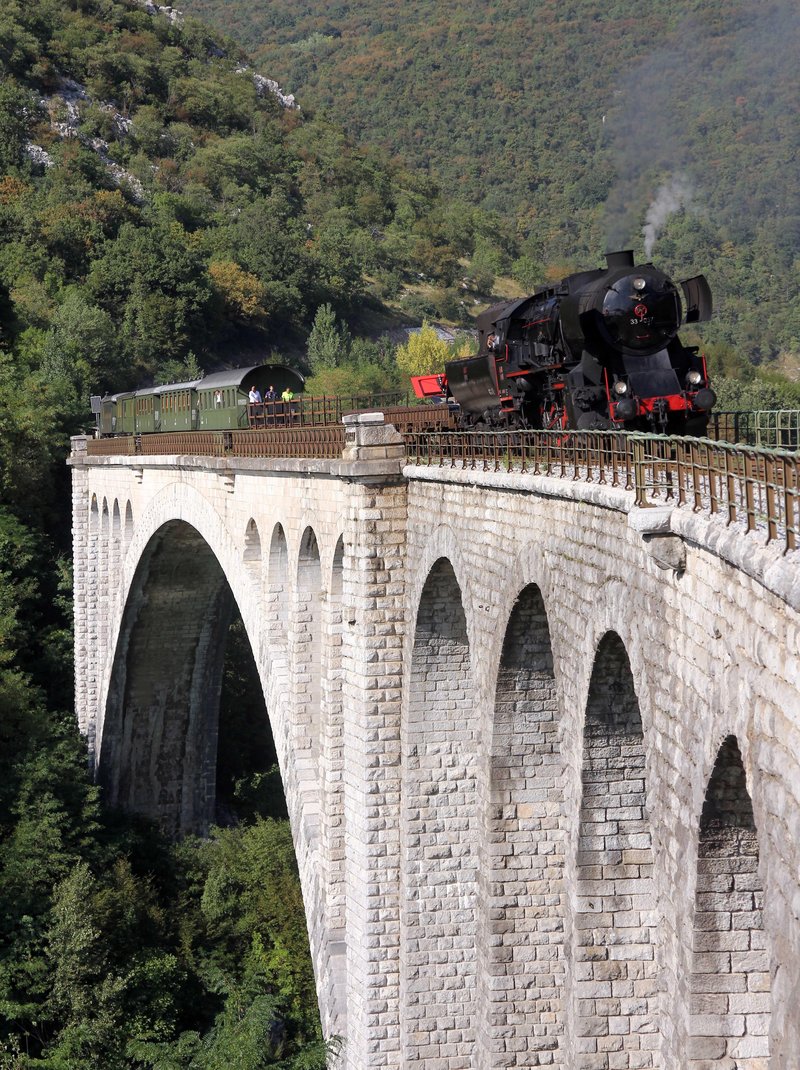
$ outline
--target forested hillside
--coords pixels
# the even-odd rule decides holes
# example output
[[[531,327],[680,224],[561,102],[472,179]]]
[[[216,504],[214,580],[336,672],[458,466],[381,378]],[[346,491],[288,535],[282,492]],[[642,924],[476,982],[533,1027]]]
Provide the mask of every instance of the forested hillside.
[[[223,713],[228,750],[219,756],[220,816],[231,826],[208,841],[170,845],[148,826],[107,811],[87,775],[85,747],[76,732],[72,703],[68,436],[87,426],[89,393],[185,377],[222,364],[302,353],[319,305],[333,328],[325,360],[336,362],[341,351],[378,375],[386,355],[340,330],[341,317],[379,309],[375,291],[419,276],[421,263],[452,264],[454,254],[434,259],[431,249],[449,247],[432,185],[357,149],[330,122],[306,118],[229,43],[197,23],[177,21],[131,0],[6,0],[0,7],[0,1066],[7,1068],[213,1070],[232,1067],[322,1068],[325,1060],[291,838],[282,813],[264,712],[244,699],[260,694],[247,644],[233,628]]]
[[[800,12],[793,0],[657,0],[635,7],[617,0],[505,0],[501,3],[365,0],[361,4],[284,0],[186,0],[182,7],[227,27],[307,107],[336,118],[357,136],[436,176],[450,195],[508,215],[511,233],[488,234],[478,243],[477,258],[495,273],[511,269],[525,287],[562,273],[563,266],[592,266],[607,246],[633,245],[643,252],[642,230],[650,204],[675,208],[654,248],[654,259],[673,272],[707,272],[717,298],[718,314],[705,336],[732,343],[757,362],[800,353],[798,285],[800,248],[800,87],[795,60],[800,51]]]
[[[229,641],[218,774],[219,815],[227,827],[205,842],[166,843],[155,828],[107,810],[89,778],[72,708],[68,438],[89,425],[88,395],[271,358],[304,364],[321,390],[395,385],[402,373],[440,368],[446,347],[427,329],[396,350],[373,336],[403,315],[466,322],[484,297],[598,262],[610,223],[607,205],[621,205],[618,240],[635,237],[650,198],[666,180],[674,200],[693,182],[691,202],[669,219],[656,245],[656,258],[680,274],[705,270],[722,302],[715,353],[718,366],[741,375],[742,365],[725,339],[761,359],[798,349],[795,82],[786,82],[781,57],[795,53],[793,21],[774,54],[765,28],[783,9],[767,2],[747,16],[741,3],[655,0],[642,11],[590,2],[474,8],[465,1],[448,12],[430,3],[328,7],[324,13],[281,1],[191,0],[263,49],[256,67],[231,40],[148,0],[4,0],[0,5],[0,1067],[9,1070],[261,1070],[322,1070],[325,1064],[299,889],[263,708],[247,642],[235,624]],[[764,393],[744,395],[737,384],[726,403],[764,404]],[[337,115],[375,146],[357,146],[335,120]],[[726,88],[723,106],[711,101],[717,83]]]

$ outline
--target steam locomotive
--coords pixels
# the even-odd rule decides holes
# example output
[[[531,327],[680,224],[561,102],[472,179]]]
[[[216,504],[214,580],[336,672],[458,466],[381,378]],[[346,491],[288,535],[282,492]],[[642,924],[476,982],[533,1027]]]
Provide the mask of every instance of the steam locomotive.
[[[709,320],[712,309],[711,291],[702,274],[678,284],[650,263],[635,266],[632,251],[606,253],[607,268],[571,274],[556,285],[536,291],[533,295],[491,307],[478,317],[479,349],[477,356],[446,362],[443,374],[413,377],[412,382],[417,397],[458,403],[462,427],[477,429],[514,428],[599,430],[616,429],[702,436],[717,396],[710,387],[705,360],[696,347],[683,346],[677,335],[681,324]]]

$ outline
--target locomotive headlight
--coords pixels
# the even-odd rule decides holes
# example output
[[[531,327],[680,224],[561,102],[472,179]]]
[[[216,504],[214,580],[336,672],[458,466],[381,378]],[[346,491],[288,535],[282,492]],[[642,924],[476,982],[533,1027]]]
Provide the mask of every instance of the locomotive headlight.
[[[686,376],[686,382],[688,386],[697,387],[703,382],[703,376],[698,370],[690,370]]]
[[[621,380],[619,380],[614,383],[612,388],[615,395],[620,398],[625,396],[629,393],[629,388],[627,383]]]
[[[632,284],[633,289],[639,292],[643,291],[646,287],[646,280],[642,277],[637,277],[633,279]]]

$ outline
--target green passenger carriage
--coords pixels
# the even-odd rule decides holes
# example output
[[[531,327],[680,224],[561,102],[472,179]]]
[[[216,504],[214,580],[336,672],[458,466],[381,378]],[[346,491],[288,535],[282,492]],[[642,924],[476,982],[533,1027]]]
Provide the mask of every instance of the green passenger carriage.
[[[252,425],[253,407],[248,405],[249,392],[254,386],[263,398],[271,388],[279,398],[286,388],[297,394],[303,390],[304,380],[300,373],[281,365],[268,364],[215,372],[197,381],[169,384],[107,395],[100,400],[99,432],[101,436],[125,435],[203,430],[225,430],[246,429]]]

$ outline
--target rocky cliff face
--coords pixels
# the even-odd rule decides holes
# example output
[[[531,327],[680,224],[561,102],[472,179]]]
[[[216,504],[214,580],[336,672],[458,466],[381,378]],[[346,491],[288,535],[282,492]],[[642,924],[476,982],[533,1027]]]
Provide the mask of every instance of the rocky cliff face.
[[[82,114],[88,106],[94,105],[109,116],[115,138],[121,141],[135,132],[135,120],[124,114],[114,102],[93,100],[85,86],[65,76],[53,94],[39,98],[40,109],[49,120],[50,130],[60,139],[75,138],[98,155],[113,181],[122,188],[139,204],[144,200],[144,188],[140,180],[113,159],[108,141],[100,137],[87,135],[81,131]],[[251,79],[257,95],[262,98],[272,94],[286,110],[300,110],[294,96],[283,91],[277,82],[258,73],[246,65],[239,65],[234,73]],[[141,7],[154,17],[161,16],[176,24],[183,22],[183,13],[175,8],[156,4],[149,0],[138,0]],[[35,165],[45,168],[52,166],[54,162],[46,148],[31,141],[27,146],[27,155]],[[214,55],[220,59],[225,53],[214,45]]]

